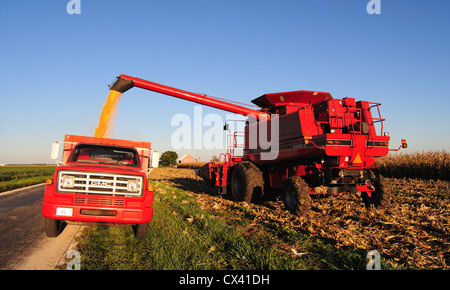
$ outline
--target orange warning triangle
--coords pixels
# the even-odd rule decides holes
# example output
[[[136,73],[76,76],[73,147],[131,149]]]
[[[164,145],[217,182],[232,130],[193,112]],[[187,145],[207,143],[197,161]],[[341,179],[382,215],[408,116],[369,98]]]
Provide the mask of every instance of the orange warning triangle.
[[[359,153],[358,153],[353,161],[353,163],[362,163]]]

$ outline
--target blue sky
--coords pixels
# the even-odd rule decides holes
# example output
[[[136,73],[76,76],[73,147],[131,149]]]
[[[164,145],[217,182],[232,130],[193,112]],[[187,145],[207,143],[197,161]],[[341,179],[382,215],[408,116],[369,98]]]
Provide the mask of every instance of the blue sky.
[[[186,90],[248,103],[264,93],[304,89],[330,92],[336,98],[348,97],[382,103],[382,114],[386,119],[385,130],[390,132],[392,148],[403,138],[408,139],[408,152],[450,149],[448,108],[450,104],[450,33],[450,1],[381,0],[381,15],[369,15],[366,11],[367,0],[291,0],[274,1],[264,0],[147,0],[143,1],[81,0],[81,14],[69,15],[66,10],[67,0],[28,1],[3,1],[0,12],[0,163],[50,163],[51,141],[63,140],[64,134],[93,135],[110,84],[116,76],[123,73]],[[123,94],[117,114],[112,138],[151,141],[154,149],[163,152],[171,149],[170,136],[177,128],[170,125],[172,116],[180,113],[193,114],[195,104],[135,88]],[[223,150],[200,151],[177,150],[179,156],[188,152],[204,161]],[[203,114],[216,113],[225,116],[225,112],[210,108],[203,108]]]

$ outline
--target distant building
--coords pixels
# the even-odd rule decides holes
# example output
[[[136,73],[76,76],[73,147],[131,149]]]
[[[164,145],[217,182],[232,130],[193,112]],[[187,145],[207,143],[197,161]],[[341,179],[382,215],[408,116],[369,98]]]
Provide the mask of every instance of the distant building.
[[[184,156],[178,159],[178,163],[188,163],[199,162],[198,160],[194,158],[189,154],[185,154]]]
[[[0,166],[6,166],[6,164],[0,164]]]

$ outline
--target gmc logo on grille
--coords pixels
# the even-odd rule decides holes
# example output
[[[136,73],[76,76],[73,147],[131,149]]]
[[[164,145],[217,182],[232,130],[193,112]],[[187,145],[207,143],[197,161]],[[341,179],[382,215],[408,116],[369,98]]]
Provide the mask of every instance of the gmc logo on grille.
[[[112,185],[112,183],[111,182],[99,181],[92,181],[91,180],[90,185],[101,186],[106,186],[111,187]]]

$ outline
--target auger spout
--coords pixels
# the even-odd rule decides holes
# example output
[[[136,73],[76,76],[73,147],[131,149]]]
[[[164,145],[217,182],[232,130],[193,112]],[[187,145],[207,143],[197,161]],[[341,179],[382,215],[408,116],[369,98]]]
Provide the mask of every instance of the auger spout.
[[[185,100],[204,105],[230,112],[253,117],[257,119],[270,119],[270,117],[267,113],[245,107],[209,97],[203,94],[194,93],[156,83],[122,74],[121,74],[109,89],[123,93],[135,86],[144,89],[156,92]]]

